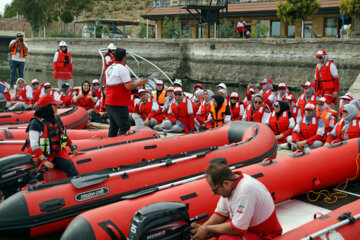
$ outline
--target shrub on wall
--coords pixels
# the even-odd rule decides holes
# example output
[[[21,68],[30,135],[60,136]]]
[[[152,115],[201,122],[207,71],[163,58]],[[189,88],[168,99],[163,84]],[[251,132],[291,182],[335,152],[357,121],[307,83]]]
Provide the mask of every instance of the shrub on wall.
[[[177,17],[173,20],[169,19],[170,18],[165,17],[162,27],[162,33],[165,39],[166,38],[180,38],[181,32],[180,22],[178,18]]]

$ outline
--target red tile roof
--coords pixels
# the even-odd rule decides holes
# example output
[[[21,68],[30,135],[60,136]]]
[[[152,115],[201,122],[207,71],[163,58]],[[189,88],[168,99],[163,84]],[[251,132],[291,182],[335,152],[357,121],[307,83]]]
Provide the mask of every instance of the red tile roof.
[[[268,2],[246,3],[233,3],[228,5],[228,11],[231,12],[241,12],[264,11],[276,11],[277,7],[276,8],[277,1],[272,1],[274,2]],[[158,15],[156,16],[163,15],[172,15],[185,14],[189,14],[186,9],[182,9],[178,6],[174,7],[166,7],[154,8],[150,10],[142,16],[149,16],[147,17]],[[339,7],[339,0],[318,0],[321,5],[321,8],[328,8]],[[193,10],[190,10],[195,13],[197,13]]]

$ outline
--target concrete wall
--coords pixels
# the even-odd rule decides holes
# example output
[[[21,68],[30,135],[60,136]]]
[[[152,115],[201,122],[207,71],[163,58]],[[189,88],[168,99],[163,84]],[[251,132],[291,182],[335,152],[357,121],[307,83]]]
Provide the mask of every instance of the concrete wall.
[[[224,39],[205,39],[201,40],[125,40],[115,41],[116,45],[138,54],[152,61],[165,71],[172,78],[184,78],[206,82],[221,82],[244,85],[250,82],[255,83],[264,78],[271,78],[276,83],[285,82],[292,87],[299,87],[300,83],[314,79],[314,72],[316,61],[314,55],[318,49],[325,49],[329,55],[335,62],[339,71],[341,86],[343,90],[348,90],[359,74],[360,70],[360,45],[358,41],[350,40],[341,41],[340,39],[327,40],[271,39],[266,40]],[[107,46],[109,42],[100,39],[96,40],[71,39],[67,41],[69,49],[72,53],[75,72],[99,74],[101,69],[101,60],[97,50]],[[52,61],[53,55],[61,39],[41,40],[29,40],[29,56],[25,67],[35,70],[52,70]],[[142,64],[140,68],[140,73],[150,73],[154,71]],[[135,71],[137,67],[128,56],[128,63]]]

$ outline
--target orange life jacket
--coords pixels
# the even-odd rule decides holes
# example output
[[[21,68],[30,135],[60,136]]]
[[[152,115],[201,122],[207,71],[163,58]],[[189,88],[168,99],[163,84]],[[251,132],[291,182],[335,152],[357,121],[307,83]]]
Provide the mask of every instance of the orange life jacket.
[[[307,139],[311,137],[315,136],[318,129],[318,119],[315,115],[311,120],[308,126],[306,126],[305,119],[305,117],[304,116],[300,124],[300,132],[301,136],[305,139]]]
[[[66,54],[59,49],[58,50],[58,57],[57,62],[54,63],[54,70],[56,70],[56,75],[55,73],[54,78],[59,79],[72,79],[72,75],[73,69],[71,61],[71,55],[69,51],[68,50]],[[65,63],[65,59],[66,55],[68,58],[68,62]]]
[[[214,108],[213,104],[211,104],[211,108],[210,112],[212,116],[213,123],[213,127],[218,127],[223,125],[224,124],[226,108],[227,105],[224,101],[221,107],[216,114],[215,108]]]
[[[254,114],[252,111],[252,103],[249,103],[246,109],[247,115],[247,117],[246,121],[260,122],[260,123],[262,122],[262,118],[264,114],[265,109],[266,107],[264,103],[258,110],[255,110]]]
[[[337,138],[342,140],[346,140],[360,137],[360,129],[358,119],[353,119],[347,131],[343,132],[342,130],[344,123],[343,119],[342,118],[338,124],[337,123],[336,132]]]
[[[335,87],[335,83],[332,75],[330,71],[330,66],[332,62],[333,64],[333,60],[329,60],[325,65],[324,64],[320,70],[319,69],[317,65],[316,67],[315,76],[318,83],[319,89],[334,89]]]
[[[157,101],[160,106],[163,106],[165,102],[166,93],[167,89],[164,88],[159,96],[157,95],[157,91],[155,91],[153,92],[153,96]]]
[[[270,127],[273,131],[275,135],[277,135],[287,130],[289,126],[290,122],[289,117],[289,111],[284,111],[278,119],[274,110],[270,116],[269,123],[270,123]]]
[[[26,52],[23,46],[23,44],[20,44],[20,56],[23,58],[27,57],[27,50]],[[16,42],[10,53],[13,55],[16,55],[18,46],[18,43]]]
[[[324,122],[326,131],[324,132],[328,132],[332,130],[330,129],[329,128],[330,120],[331,116],[334,116],[335,118],[336,119],[336,117],[337,111],[334,110],[330,108],[328,110],[324,111],[320,114],[320,113],[318,110],[317,113],[316,117],[320,117],[323,121]],[[335,119],[335,123],[336,121]]]

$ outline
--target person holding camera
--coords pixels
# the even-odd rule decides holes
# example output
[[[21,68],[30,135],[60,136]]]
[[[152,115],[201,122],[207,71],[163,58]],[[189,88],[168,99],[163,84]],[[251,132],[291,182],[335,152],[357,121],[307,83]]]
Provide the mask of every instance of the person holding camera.
[[[13,89],[15,82],[15,77],[17,68],[19,72],[19,78],[24,78],[24,74],[25,58],[27,57],[28,49],[28,44],[24,41],[24,36],[21,32],[16,35],[16,39],[11,41],[9,46],[10,50],[11,58],[10,81],[10,89]]]
[[[55,79],[57,79],[58,83],[58,88],[61,89],[61,88],[64,83],[68,83],[72,88],[73,84],[73,72],[72,57],[70,51],[68,51],[67,45],[65,41],[61,41],[59,44],[59,48],[55,53],[53,61],[53,71],[52,73]]]

